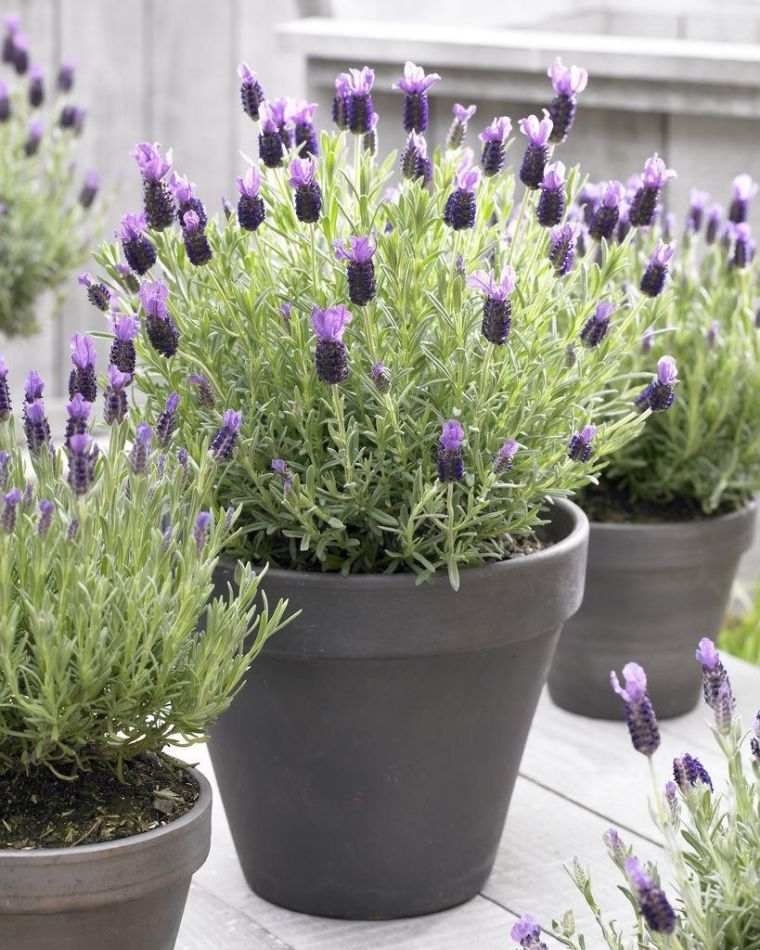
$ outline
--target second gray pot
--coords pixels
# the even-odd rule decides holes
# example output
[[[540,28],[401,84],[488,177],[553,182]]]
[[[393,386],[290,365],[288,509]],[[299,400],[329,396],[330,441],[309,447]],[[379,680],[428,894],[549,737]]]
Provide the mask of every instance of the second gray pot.
[[[725,516],[675,523],[629,524],[591,523],[587,579],[583,606],[564,628],[547,684],[554,703],[573,713],[601,719],[621,719],[622,703],[609,686],[610,670],[620,671],[624,664],[634,660],[647,670],[650,696],[660,719],[689,713],[699,701],[701,673],[693,653],[701,637],[715,638],[721,629],[739,560],[753,540],[756,516],[756,502]]]

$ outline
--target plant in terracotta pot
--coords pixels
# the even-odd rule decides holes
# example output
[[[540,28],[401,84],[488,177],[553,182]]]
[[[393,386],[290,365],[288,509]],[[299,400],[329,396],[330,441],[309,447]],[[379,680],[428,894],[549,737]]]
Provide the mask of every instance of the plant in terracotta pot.
[[[260,162],[251,162],[238,179],[237,206],[213,221],[189,181],[172,170],[158,146],[140,145],[134,153],[145,183],[145,213],[125,217],[119,242],[100,253],[104,283],[122,296],[121,312],[145,325],[134,341],[143,370],[137,379],[152,406],[161,408],[172,392],[183,394],[178,414],[181,441],[199,458],[207,445],[218,462],[217,501],[242,508],[239,530],[217,575],[222,586],[235,579],[239,562],[270,563],[263,587],[303,612],[286,635],[266,645],[249,685],[215,730],[210,750],[246,879],[261,896],[301,911],[343,917],[382,918],[431,912],[472,897],[491,871],[525,740],[562,624],[580,603],[585,569],[586,520],[568,499],[640,430],[647,416],[633,405],[641,383],[627,372],[626,355],[639,338],[638,318],[613,283],[627,251],[604,243],[599,256],[580,257],[576,226],[564,219],[579,178],[550,155],[551,119],[532,116],[520,122],[525,146],[518,178],[504,167],[512,123],[504,116],[485,124],[479,157],[463,144],[474,109],[457,107],[447,149],[432,153],[426,140],[427,91],[436,79],[410,63],[400,81],[408,139],[400,158],[401,179],[388,188],[397,160],[376,158],[378,119],[372,107],[372,69],[353,70],[337,78],[334,114],[340,130],[316,137],[311,105],[267,100],[250,69],[241,67],[243,106],[259,124]],[[585,72],[560,66],[551,70],[564,105],[558,130],[566,134]],[[123,318],[113,316],[118,346]],[[582,345],[591,332],[598,346]]]
[[[87,430],[95,411],[96,381],[91,359],[72,370],[72,396],[64,444],[53,449],[39,377],[31,372],[16,416],[26,435],[28,456],[19,449],[6,377],[0,372],[0,861],[0,945],[25,950],[172,950],[192,875],[207,857],[210,837],[210,788],[203,776],[167,755],[167,747],[201,742],[211,722],[229,705],[254,657],[282,621],[284,605],[257,611],[255,601],[261,577],[243,568],[235,589],[209,600],[218,554],[234,535],[234,513],[205,507],[216,465],[209,457],[196,466],[173,438],[174,416],[165,412],[152,427],[142,421],[129,441],[125,390],[130,378],[111,367],[103,403],[111,427],[109,447],[103,452]],[[72,345],[76,357],[95,354],[91,339],[78,336]]]
[[[98,194],[99,180],[94,170],[82,175],[74,163],[86,112],[72,101],[74,69],[64,64],[53,81],[36,65],[18,16],[7,17],[2,56],[9,78],[0,78],[0,277],[0,333],[9,337],[32,334],[39,328],[37,309],[40,296],[47,291],[59,291],[65,280],[86,260],[94,231],[91,208]]]
[[[663,718],[686,713],[699,701],[699,676],[685,660],[695,633],[716,637],[721,628],[739,559],[752,541],[756,510],[753,498],[760,485],[760,341],[754,296],[757,277],[750,232],[744,220],[751,187],[741,175],[734,184],[735,197],[727,223],[714,206],[704,215],[706,196],[696,192],[681,245],[673,258],[660,233],[630,244],[629,266],[623,273],[631,294],[653,298],[652,322],[634,356],[632,370],[641,371],[655,359],[660,368],[652,386],[642,392],[641,403],[655,410],[639,438],[614,454],[598,486],[584,492],[581,503],[592,521],[587,587],[583,607],[566,628],[549,680],[552,697],[564,708],[587,715],[615,718],[614,700],[600,688],[609,672],[631,654],[647,667],[651,694]],[[672,391],[664,401],[656,390],[666,376],[672,376]],[[674,372],[664,354],[675,356],[678,369]]]

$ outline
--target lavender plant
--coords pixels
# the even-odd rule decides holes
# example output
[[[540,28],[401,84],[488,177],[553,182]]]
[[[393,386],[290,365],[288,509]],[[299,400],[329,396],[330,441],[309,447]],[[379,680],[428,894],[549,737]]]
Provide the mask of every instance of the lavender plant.
[[[8,336],[32,334],[37,328],[36,304],[42,292],[59,289],[66,278],[85,261],[94,233],[92,208],[99,191],[98,173],[89,170],[82,179],[74,160],[84,122],[85,111],[72,103],[70,94],[75,80],[72,66],[64,64],[52,82],[30,58],[28,41],[17,16],[8,16],[2,58],[15,75],[9,82],[0,78],[0,332]]]
[[[234,538],[237,511],[206,507],[216,476],[216,461],[202,452],[196,465],[174,435],[177,397],[172,397],[153,426],[141,421],[132,437],[124,411],[113,411],[114,393],[123,393],[131,378],[111,367],[103,403],[110,430],[108,449],[102,451],[90,432],[97,406],[76,390],[68,407],[69,420],[63,445],[54,448],[45,412],[42,382],[34,372],[28,376],[20,412],[29,452],[27,462],[18,444],[5,371],[0,377],[0,778],[49,770],[61,778],[76,778],[96,767],[112,767],[120,777],[126,763],[166,746],[197,743],[235,695],[248,668],[266,641],[283,623],[285,604],[255,604],[261,575],[242,567],[238,593],[212,598],[212,577],[220,551]],[[91,370],[89,338],[74,338],[75,377],[81,361]]]
[[[760,904],[758,900],[760,837],[760,712],[753,723],[748,745],[751,768],[747,770],[747,736],[735,711],[735,699],[727,672],[712,641],[704,637],[695,653],[702,670],[705,702],[713,719],[712,734],[726,761],[727,786],[721,794],[702,763],[688,752],[674,759],[671,779],[662,788],[652,765],[654,789],[651,812],[664,844],[664,860],[673,881],[665,880],[654,863],[643,865],[615,828],[603,835],[609,856],[622,878],[622,890],[637,916],[634,931],[628,934],[599,907],[588,872],[576,858],[567,870],[591,910],[605,946],[615,950],[748,950],[760,946]],[[649,758],[650,766],[660,743],[654,711],[646,693],[646,673],[632,662],[623,669],[624,685],[611,673],[612,686],[621,697],[634,748]],[[585,950],[589,945],[585,936],[577,932],[573,914],[569,912],[551,923],[550,935],[570,950]],[[511,931],[517,945],[535,950],[546,948],[540,924],[531,917],[523,917]]]
[[[516,195],[516,174],[504,168],[512,122],[499,116],[482,131],[480,165],[465,140],[475,109],[457,105],[446,149],[431,149],[426,140],[429,89],[439,78],[410,63],[399,81],[408,140],[399,159],[401,182],[390,184],[397,157],[377,158],[372,69],[352,69],[337,78],[333,115],[339,131],[315,136],[310,105],[269,99],[248,66],[240,67],[244,111],[258,123],[261,164],[252,160],[238,182],[237,212],[228,203],[222,220],[197,213],[191,228],[204,235],[207,251],[196,261],[187,241],[187,213],[181,229],[149,227],[152,211],[125,216],[121,244],[102,249],[103,281],[120,300],[113,325],[141,321],[146,331],[133,340],[144,369],[137,379],[152,405],[161,406],[171,392],[180,393],[179,432],[194,455],[209,436],[215,456],[228,462],[218,478],[218,501],[242,507],[241,529],[231,553],[287,568],[366,573],[411,570],[423,580],[444,567],[457,588],[460,569],[512,556],[544,521],[547,503],[581,488],[642,428],[650,409],[635,406],[634,399],[656,368],[653,359],[644,374],[631,374],[626,363],[652,301],[630,305],[618,288],[628,249],[602,242],[597,253],[582,257],[565,210],[580,187],[579,171],[553,161],[552,118],[531,116],[519,123],[529,142],[519,177],[528,186]],[[569,130],[586,73],[556,64],[551,69],[562,140]],[[186,181],[161,165],[158,146],[139,146],[138,161],[162,168],[167,180],[183,181],[184,200],[200,201]],[[596,313],[600,324],[589,342],[583,329]]]

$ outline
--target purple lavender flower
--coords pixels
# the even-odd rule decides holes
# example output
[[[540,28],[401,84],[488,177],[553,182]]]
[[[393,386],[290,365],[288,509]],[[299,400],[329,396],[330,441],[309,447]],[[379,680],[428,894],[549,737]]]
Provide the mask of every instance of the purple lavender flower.
[[[754,734],[751,740],[750,746],[755,766],[760,768],[760,712],[758,712],[753,722],[753,730]]]
[[[676,915],[665,894],[657,884],[642,868],[637,858],[631,857],[626,860],[624,868],[638,902],[640,912],[651,932],[670,934],[676,929]]]
[[[0,80],[0,123],[5,123],[10,119],[11,111],[11,103],[7,84],[4,81]]]
[[[453,106],[453,119],[447,135],[446,144],[446,149],[456,149],[462,146],[466,137],[469,120],[474,116],[477,110],[477,105],[472,105],[466,107],[458,103]]]
[[[217,432],[210,446],[210,454],[214,460],[218,462],[227,461],[231,459],[238,441],[242,418],[241,412],[233,410],[226,410],[223,415],[222,425]]]
[[[318,380],[333,385],[343,382],[350,373],[347,350],[343,340],[345,329],[352,320],[352,313],[344,306],[341,305],[322,310],[316,307],[312,310],[311,325],[317,339],[315,354],[315,363]]]
[[[627,859],[630,855],[630,848],[626,846],[617,829],[610,828],[603,834],[603,840],[607,849],[610,858],[616,866],[622,870]]]
[[[130,373],[121,371],[117,365],[110,364],[107,371],[107,384],[104,396],[104,419],[110,425],[121,422],[125,419],[127,412],[127,405],[126,388],[131,381],[132,377]]]
[[[390,371],[382,361],[377,361],[371,368],[370,373],[370,377],[377,391],[383,394],[389,392],[392,382],[392,377]]]
[[[366,66],[360,70],[353,68],[348,71],[347,85],[349,96],[349,104],[348,127],[353,134],[365,135],[370,129],[370,118],[375,111],[371,93],[374,82],[375,75],[373,70]]]
[[[673,771],[674,779],[683,794],[688,794],[689,790],[701,784],[713,791],[713,786],[710,776],[702,764],[697,758],[687,753],[673,760]]]
[[[640,344],[642,353],[646,354],[650,353],[654,345],[655,333],[654,329],[651,325],[642,333]]]
[[[207,511],[201,511],[197,516],[193,530],[193,537],[195,541],[197,549],[199,553],[203,550],[207,541],[209,529],[211,524],[211,514]]]
[[[296,106],[295,101],[287,97],[281,97],[274,100],[269,101],[265,104],[269,111],[271,117],[278,129],[278,134],[280,138],[284,149],[288,150],[293,147],[294,141],[294,131],[293,116]]]
[[[720,324],[718,320],[713,320],[705,334],[707,346],[712,349],[716,346],[719,340],[720,332]]]
[[[511,329],[512,311],[510,297],[516,286],[516,277],[514,269],[506,264],[498,280],[493,274],[483,271],[474,272],[467,280],[467,286],[479,290],[484,296],[481,330],[482,334],[487,341],[495,345],[504,345]]]
[[[77,391],[66,406],[67,414],[67,420],[65,432],[65,445],[68,447],[73,436],[79,434],[85,433],[87,429],[87,424],[91,409],[91,403],[84,399],[84,397]]]
[[[361,237],[350,237],[350,250],[346,250],[342,242],[335,242],[335,253],[338,260],[348,261],[347,274],[350,301],[357,306],[364,306],[375,297],[376,288],[374,264],[372,259],[376,249],[374,244],[369,236]]]
[[[492,177],[498,174],[504,168],[506,142],[511,132],[512,126],[509,117],[502,116],[493,119],[491,123],[480,133],[479,138],[483,145],[480,162],[484,177]]]
[[[291,490],[293,483],[293,475],[286,461],[282,459],[273,459],[271,463],[271,469],[273,473],[279,477],[280,483],[282,488],[283,494],[287,494]]]
[[[641,292],[651,298],[657,297],[663,291],[668,271],[668,266],[675,252],[675,248],[671,245],[658,241],[651,256],[641,280],[640,285]]]
[[[295,209],[298,220],[304,223],[314,223],[319,220],[322,204],[322,196],[320,187],[316,179],[316,165],[312,157],[300,159],[295,159],[291,162],[289,183],[295,190]]]
[[[585,463],[589,461],[593,454],[593,441],[597,432],[597,427],[590,424],[585,426],[582,430],[574,432],[569,441],[567,453],[569,458],[574,461],[579,461]]]
[[[262,87],[255,75],[250,69],[246,63],[241,63],[238,68],[238,75],[241,81],[240,92],[241,101],[244,112],[255,121],[259,121],[259,109],[265,98],[264,92]]]
[[[610,682],[613,689],[624,700],[626,721],[634,748],[645,756],[651,757],[660,745],[660,735],[655,713],[647,692],[647,680],[645,672],[641,666],[635,663],[628,663],[623,669],[625,687],[621,687],[617,675],[613,670],[610,674]]]
[[[194,211],[187,211],[183,217],[182,228],[183,241],[188,260],[194,266],[202,266],[209,262],[213,256],[212,250],[198,214]]]
[[[494,472],[498,474],[504,473],[512,469],[513,465],[514,459],[520,447],[518,442],[512,439],[508,439],[502,445],[496,454],[493,465]]]
[[[82,187],[79,193],[78,199],[80,206],[86,210],[92,206],[99,192],[100,186],[100,176],[96,170],[91,169],[86,172]]]
[[[12,534],[15,530],[17,515],[17,509],[22,497],[21,491],[17,487],[3,496],[4,505],[0,521],[3,531],[7,534]]]
[[[49,500],[44,499],[39,502],[38,507],[39,514],[37,528],[37,532],[40,537],[45,537],[50,529],[55,509],[55,504]]]
[[[86,494],[92,484],[95,466],[98,455],[98,448],[88,434],[75,434],[70,439],[68,447],[69,470],[68,475],[68,482],[74,493],[78,496]]]
[[[432,178],[432,164],[428,158],[427,145],[425,137],[413,132],[408,135],[407,141],[401,153],[400,164],[402,175],[409,180],[419,180],[426,186]]]
[[[619,244],[624,241],[631,229],[630,214],[630,204],[625,200],[620,203],[618,224],[615,233],[614,238]]]
[[[118,262],[113,266],[118,275],[118,278],[123,287],[131,293],[138,292],[140,284],[137,278],[128,265],[122,262]]]
[[[147,220],[144,214],[127,213],[122,217],[119,230],[117,234],[121,242],[123,251],[127,262],[134,273],[141,276],[145,274],[153,265],[156,261],[156,249],[144,233],[147,226]]]
[[[669,811],[671,820],[674,825],[678,824],[680,817],[680,805],[678,797],[678,787],[674,782],[670,781],[665,784],[664,793],[664,799]]]
[[[394,88],[402,91],[405,95],[403,119],[404,129],[408,132],[424,133],[427,129],[429,121],[428,89],[442,78],[436,72],[426,75],[422,67],[417,66],[413,62],[407,61],[404,68],[404,76],[394,84]]]
[[[6,33],[4,37],[2,51],[2,58],[3,62],[13,65],[15,62],[15,40],[21,29],[21,21],[19,16],[15,14],[10,14],[4,18],[4,25],[6,29]]]
[[[620,181],[610,181],[600,186],[599,201],[593,213],[589,227],[589,235],[599,241],[603,239],[610,241],[618,224],[620,213],[620,206],[625,194],[625,189]]]
[[[720,205],[714,204],[709,207],[706,213],[705,241],[709,245],[713,244],[717,239],[720,229],[723,217],[723,210]]]
[[[197,394],[198,404],[205,408],[213,408],[215,405],[215,398],[209,380],[205,375],[199,374],[192,374],[188,377],[188,381],[197,388]]]
[[[675,359],[671,356],[663,356],[658,360],[657,371],[651,382],[645,388],[634,401],[635,406],[642,411],[649,409],[654,412],[665,411],[671,407],[675,399],[675,387],[678,382],[678,373]]]
[[[168,311],[167,303],[168,295],[168,288],[161,281],[152,283],[144,283],[141,287],[138,295],[146,316],[146,329],[150,343],[157,352],[168,358],[176,353],[179,342],[179,334],[176,324]]]
[[[237,216],[240,227],[254,233],[265,219],[265,208],[263,200],[260,194],[261,180],[260,172],[256,166],[250,166],[243,177],[237,177],[237,183],[240,194],[237,210]]]
[[[22,75],[26,73],[29,66],[28,39],[27,35],[19,29],[13,33],[9,32],[11,59],[10,61],[14,67],[17,74]]]
[[[57,76],[57,86],[59,90],[64,93],[68,93],[73,89],[75,76],[75,66],[71,63],[66,62],[61,64]]]
[[[438,444],[437,461],[439,480],[443,482],[460,481],[464,474],[464,464],[462,456],[462,448],[465,434],[462,426],[456,419],[451,419],[443,424]]]
[[[736,225],[747,221],[750,202],[757,192],[758,186],[747,173],[736,176],[732,184],[732,201],[729,209],[728,220]]]
[[[295,147],[300,157],[318,156],[319,149],[317,135],[314,123],[314,117],[318,107],[318,103],[298,102],[293,107],[291,118],[294,125],[294,133]]]
[[[691,189],[690,194],[690,205],[686,225],[689,232],[696,234],[701,230],[705,214],[705,210],[710,199],[710,195],[706,192],[695,189]]]
[[[148,424],[144,423],[137,424],[135,440],[133,444],[129,459],[131,467],[134,473],[139,475],[143,475],[147,473],[149,456],[153,439],[153,430]]]
[[[178,425],[177,414],[177,409],[180,401],[178,393],[172,393],[167,399],[164,409],[158,418],[155,429],[156,440],[163,449],[167,447]]]
[[[38,108],[43,104],[45,96],[44,76],[44,72],[40,66],[35,64],[30,68],[29,73],[28,102],[32,108]]]
[[[553,129],[553,123],[548,112],[544,109],[544,117],[540,120],[534,114],[519,120],[519,126],[522,133],[529,141],[521,165],[519,173],[520,180],[528,189],[538,189],[543,179],[546,164],[548,160],[548,145]]]
[[[112,312],[110,319],[111,328],[114,335],[114,339],[110,351],[110,362],[116,366],[122,373],[134,374],[136,362],[136,355],[134,341],[138,332],[138,322],[134,316],[122,314],[117,312]]]
[[[335,79],[334,83],[335,91],[332,106],[332,117],[333,121],[340,130],[344,130],[349,129],[351,96],[350,95],[350,76],[346,73],[340,73]]]
[[[195,186],[189,179],[174,172],[168,182],[176,205],[176,214],[178,222],[182,227],[184,220],[184,215],[191,211],[198,216],[202,229],[206,227],[208,220],[206,211],[202,201],[195,195]]]
[[[547,945],[541,939],[541,929],[539,924],[534,918],[529,915],[524,915],[511,927],[510,936],[523,950],[547,950]]]
[[[41,397],[27,403],[25,407],[24,418],[24,429],[28,447],[31,454],[35,456],[40,454],[44,450],[50,448],[50,427],[45,413],[44,404]]]
[[[35,370],[31,370],[27,375],[24,386],[25,399],[25,403],[29,404],[38,399],[42,399],[45,384],[39,374]]]
[[[571,270],[574,263],[578,238],[580,231],[580,226],[577,222],[568,221],[563,225],[553,228],[550,232],[549,259],[553,266],[557,276],[564,276]]]
[[[587,182],[581,189],[576,200],[578,206],[582,211],[583,217],[583,221],[586,227],[590,227],[593,217],[601,199],[602,185]]]
[[[732,266],[739,269],[743,269],[754,259],[755,245],[751,235],[751,229],[748,223],[744,222],[732,225],[731,232],[734,243],[734,247],[733,256],[731,262]]]
[[[143,180],[143,191],[145,216],[150,227],[156,230],[164,230],[173,223],[175,214],[174,201],[166,180],[172,166],[171,153],[162,157],[159,144],[139,143],[131,153],[137,163]]]
[[[11,459],[10,453],[6,451],[0,451],[0,489],[4,490],[7,485],[9,474],[8,470]]]
[[[480,181],[481,174],[479,169],[472,166],[472,159],[470,155],[465,155],[456,172],[454,182],[454,189],[446,201],[443,217],[445,223],[456,231],[474,227],[477,207],[474,192]]]
[[[706,704],[717,714],[721,706],[724,713],[726,704],[730,705],[731,716],[735,708],[735,704],[728,675],[721,660],[720,655],[711,639],[705,637],[700,640],[695,655],[702,668],[703,693]]]
[[[277,168],[281,166],[285,152],[285,146],[283,142],[275,111],[270,103],[262,102],[259,109],[260,126],[259,141],[259,155],[265,166],[269,168]]]
[[[38,152],[44,129],[42,121],[36,118],[29,121],[27,128],[27,137],[23,147],[26,156],[31,157]]]
[[[544,227],[554,227],[561,222],[565,209],[565,166],[561,161],[547,165],[540,187],[540,195],[537,207],[537,218],[540,225]]]
[[[370,116],[369,121],[369,127],[363,138],[363,150],[372,155],[376,155],[378,150],[378,139],[377,128],[379,120],[379,115],[373,112]]]
[[[629,213],[630,224],[636,227],[647,227],[653,224],[661,191],[665,184],[677,175],[672,169],[668,169],[664,161],[656,153],[646,161],[642,178],[642,182],[631,202]]]
[[[8,420],[12,412],[12,403],[8,381],[8,367],[2,356],[0,356],[0,422],[4,422]]]
[[[609,328],[610,318],[615,309],[615,305],[608,301],[600,301],[594,312],[586,322],[580,333],[580,338],[584,345],[592,349],[596,347],[604,340]]]
[[[84,122],[86,115],[86,110],[76,105],[68,104],[62,108],[59,118],[59,125],[62,129],[73,131],[75,135],[81,134],[84,126]]]
[[[105,312],[109,309],[111,298],[111,293],[108,287],[104,283],[95,281],[89,273],[81,273],[78,278],[78,283],[87,289],[87,297],[90,302],[99,309]]]
[[[565,141],[571,129],[575,119],[577,108],[577,96],[586,89],[588,78],[587,70],[577,66],[564,67],[561,58],[557,58],[549,68],[547,74],[551,80],[555,95],[547,110],[553,122],[553,127],[550,141],[559,144]]]
[[[95,342],[91,336],[77,334],[71,339],[70,350],[73,367],[69,377],[68,389],[70,399],[78,392],[90,403],[96,402],[97,394],[97,383],[95,371],[96,353]]]

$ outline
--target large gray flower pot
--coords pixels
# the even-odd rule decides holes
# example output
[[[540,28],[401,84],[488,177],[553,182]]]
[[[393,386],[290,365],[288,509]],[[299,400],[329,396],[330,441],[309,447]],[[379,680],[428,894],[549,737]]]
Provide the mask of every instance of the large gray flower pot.
[[[282,633],[270,640],[253,666],[247,684],[212,732],[210,751],[237,852],[248,883],[257,894],[277,904],[309,914],[356,919],[378,919],[421,915],[461,903],[477,894],[491,872],[529,728],[563,622],[577,609],[582,597],[588,529],[585,516],[573,503],[558,502],[546,534],[556,543],[537,554],[462,573],[460,592],[452,592],[445,574],[418,586],[411,575],[350,576],[271,570],[263,583],[270,603],[284,596],[302,615]],[[227,563],[218,574],[220,588],[232,579],[235,564]],[[514,842],[514,859],[520,862],[523,843]]]
[[[566,626],[549,676],[549,689],[554,703],[569,711],[594,718],[621,719],[622,703],[609,686],[609,674],[631,660],[640,663],[647,671],[650,694],[660,719],[689,713],[699,701],[701,672],[693,654],[700,637],[716,637],[722,626],[738,562],[753,540],[757,504],[753,503],[742,510],[724,516],[669,524],[620,524],[592,523],[585,597],[581,609]]]
[[[211,808],[211,789],[200,773],[192,772],[202,788],[200,798],[191,811],[174,822],[150,832],[112,842],[64,849],[39,849],[27,851],[0,851],[0,948],[11,950],[172,950],[175,944],[192,876],[205,860],[210,848]]]

